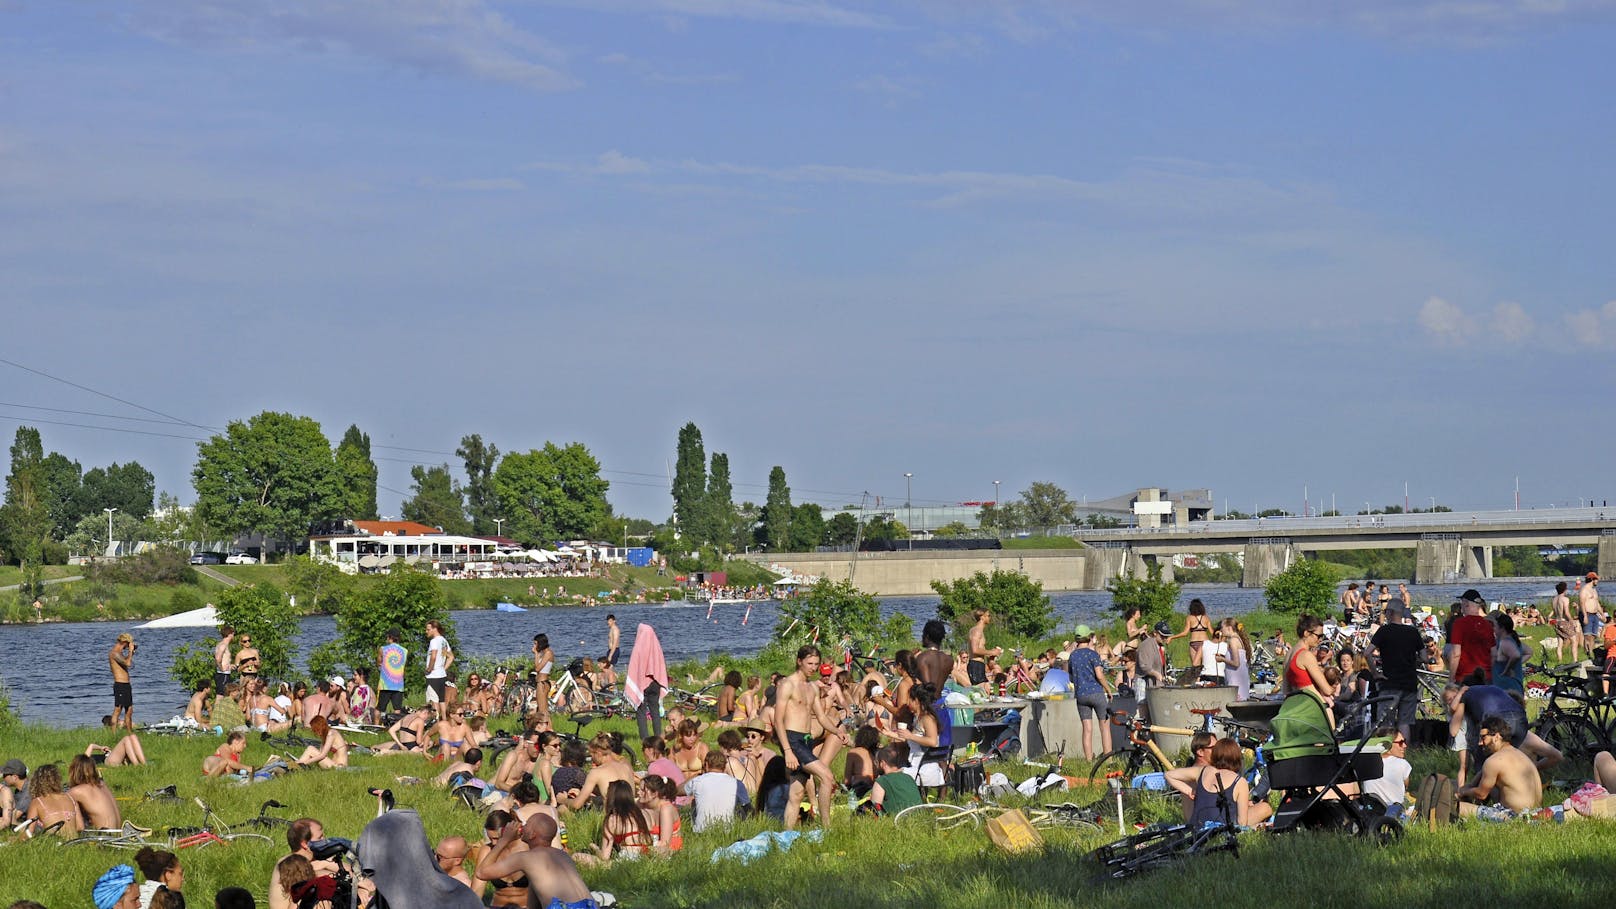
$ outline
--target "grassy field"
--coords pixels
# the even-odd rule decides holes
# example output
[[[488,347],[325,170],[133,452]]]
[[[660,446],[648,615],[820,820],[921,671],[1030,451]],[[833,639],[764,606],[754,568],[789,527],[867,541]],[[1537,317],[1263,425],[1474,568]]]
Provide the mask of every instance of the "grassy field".
[[[767,828],[755,820],[723,832],[687,833],[685,850],[670,859],[624,863],[584,873],[589,886],[615,893],[627,907],[797,907],[823,901],[852,906],[1045,907],[1101,904],[1259,906],[1296,904],[1354,907],[1449,905],[1456,887],[1473,894],[1485,885],[1489,901],[1594,905],[1609,890],[1605,871],[1616,823],[1584,822],[1563,826],[1471,825],[1409,833],[1401,843],[1383,849],[1342,835],[1253,833],[1244,836],[1239,857],[1213,856],[1122,884],[1096,886],[1088,852],[1116,834],[1045,830],[1046,848],[1018,857],[1001,853],[979,829],[940,833],[896,828],[882,819],[853,818],[838,806],[825,841],[770,855],[749,866],[708,860],[714,849]],[[288,805],[286,817],[317,816],[331,835],[357,837],[376,806],[365,790],[373,786],[393,787],[400,805],[420,811],[430,838],[479,835],[479,817],[437,789],[401,785],[396,775],[430,776],[434,768],[418,758],[356,758],[357,767],[346,771],[307,771],[247,787],[198,777],[195,769],[220,740],[144,737],[150,766],[103,769],[130,820],[148,826],[195,825],[202,813],[189,799],[200,796],[230,823],[250,817],[271,797]],[[43,839],[0,844],[0,906],[27,897],[51,907],[86,905],[90,884],[111,865],[130,861],[131,853],[99,847],[64,848]],[[221,886],[246,886],[263,902],[270,872],[285,845],[241,844],[185,851],[186,893],[193,904],[206,905]],[[3,749],[34,767],[49,759],[62,763],[92,738],[90,732],[27,728]],[[599,814],[584,812],[568,817],[569,840],[574,849],[595,840]],[[140,802],[141,793],[174,783],[186,800],[176,806]],[[1447,762],[1445,752],[1416,753],[1417,774]],[[269,755],[267,746],[253,741],[245,759],[259,765]],[[1078,791],[1060,796],[1087,803],[1100,794]],[[626,721],[607,721],[596,728],[629,729]],[[1012,779],[1032,772],[1012,765]]]
[[[40,567],[43,579],[51,579],[78,575],[82,571],[76,566],[48,565]],[[0,587],[19,585],[22,581],[22,573],[20,567],[12,565],[0,565]]]

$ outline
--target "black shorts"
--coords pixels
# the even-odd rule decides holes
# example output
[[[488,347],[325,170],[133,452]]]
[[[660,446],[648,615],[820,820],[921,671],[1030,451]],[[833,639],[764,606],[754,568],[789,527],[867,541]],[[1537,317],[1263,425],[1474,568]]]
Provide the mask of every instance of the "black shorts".
[[[214,677],[214,689],[216,693],[222,695],[230,681],[231,673],[227,672],[221,672],[216,670]]]
[[[402,712],[404,708],[403,692],[399,690],[381,690],[378,697],[378,710],[384,713],[389,712],[390,705],[392,712]]]
[[[133,704],[132,685],[128,682],[114,682],[112,687],[115,708],[132,708]]]
[[[428,701],[435,703],[446,703],[446,697],[447,677],[443,678],[437,678],[427,679],[426,683],[428,691]]]
[[[810,738],[806,733],[787,730],[787,740],[793,754],[797,758],[800,768],[805,768],[810,764],[822,760],[813,751]]]
[[[620,647],[610,649],[601,660],[602,664],[607,667],[614,667],[620,653]]]
[[[966,670],[969,681],[974,685],[984,684],[987,680],[986,666],[983,661],[972,659],[967,664]]]

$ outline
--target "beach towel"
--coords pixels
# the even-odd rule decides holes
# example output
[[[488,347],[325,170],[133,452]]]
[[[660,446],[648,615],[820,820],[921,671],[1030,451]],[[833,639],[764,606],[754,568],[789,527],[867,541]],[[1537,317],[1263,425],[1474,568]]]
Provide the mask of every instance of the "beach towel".
[[[394,809],[372,820],[366,825],[359,840],[356,852],[357,862],[364,873],[372,879],[389,909],[482,909],[482,902],[473,891],[440,870],[419,815],[409,809]]]
[[[624,685],[624,698],[637,709],[645,701],[645,691],[653,680],[657,682],[664,693],[669,685],[663,651],[654,628],[646,623],[640,623],[637,628]]]

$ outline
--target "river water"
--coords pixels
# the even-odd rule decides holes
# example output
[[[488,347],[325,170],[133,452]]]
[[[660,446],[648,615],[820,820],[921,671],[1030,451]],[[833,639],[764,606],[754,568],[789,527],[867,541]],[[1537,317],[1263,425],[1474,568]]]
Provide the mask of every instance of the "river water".
[[[135,622],[0,625],[0,674],[24,720],[66,727],[99,725],[101,716],[112,711],[107,652],[120,632],[131,631],[140,645],[132,675],[137,723],[160,721],[182,711],[188,694],[167,675],[172,652],[181,644],[206,640],[212,629],[134,630]],[[669,664],[722,651],[741,656],[756,654],[768,641],[776,626],[777,603],[754,604],[746,623],[746,606],[716,606],[709,619],[707,606],[540,607],[521,614],[472,609],[453,613],[461,657],[525,658],[535,633],[547,633],[562,665],[575,656],[600,656],[604,651],[606,614],[615,613],[622,628],[623,666],[639,622],[656,628]],[[1261,607],[1263,591],[1226,585],[1185,585],[1180,610],[1193,596],[1202,599],[1213,617],[1245,613]],[[1050,600],[1065,632],[1079,622],[1106,624],[1111,597],[1104,591],[1053,593]],[[1551,598],[1554,579],[1513,579],[1482,582],[1475,586],[1490,600],[1533,601]],[[299,660],[337,633],[331,616],[302,618],[293,643]],[[882,615],[903,614],[920,622],[935,616],[938,597],[884,597]],[[1412,586],[1415,603],[1448,603],[1469,585]]]

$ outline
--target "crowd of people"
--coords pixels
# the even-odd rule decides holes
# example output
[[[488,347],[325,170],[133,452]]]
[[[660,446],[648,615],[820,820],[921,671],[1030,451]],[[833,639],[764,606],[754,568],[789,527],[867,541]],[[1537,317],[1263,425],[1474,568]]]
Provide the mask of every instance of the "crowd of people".
[[[988,722],[961,727],[950,699],[972,691],[991,697],[1025,686],[1071,697],[1083,727],[1084,760],[1097,757],[1094,739],[1123,694],[1145,709],[1149,688],[1185,681],[1234,686],[1242,699],[1249,695],[1255,648],[1239,620],[1211,620],[1203,603],[1193,600],[1181,628],[1128,613],[1116,641],[1081,624],[1061,647],[1026,656],[986,645],[992,614],[977,611],[958,651],[945,650],[946,625],[925,622],[920,647],[880,660],[862,658],[844,644],[827,655],[812,643],[798,649],[792,671],[765,678],[721,670],[713,719],[700,718],[662,701],[671,686],[655,629],[640,624],[627,666],[620,669],[620,630],[609,616],[604,654],[565,673],[583,692],[615,692],[618,681],[639,722],[639,759],[620,733],[601,733],[586,741],[555,731],[550,714],[578,695],[548,687],[557,659],[545,635],[534,636],[530,673],[502,669],[490,679],[473,672],[457,685],[454,654],[436,621],[426,624],[424,703],[405,708],[403,632],[392,628],[376,655],[376,690],[367,667],[317,682],[269,685],[250,637],[224,626],[214,653],[216,676],[199,684],[184,713],[198,728],[218,728],[223,742],[198,768],[207,776],[266,780],[289,770],[346,768],[352,748],[340,727],[383,720],[386,738],[368,749],[378,758],[415,754],[439,765],[429,782],[486,811],[480,842],[445,836],[432,854],[436,870],[492,905],[592,906],[578,869],[674,854],[683,848],[685,831],[704,832],[750,814],[772,818],[789,830],[809,821],[828,826],[838,791],[861,813],[891,816],[944,788],[956,749],[972,741],[987,749],[1013,743],[1017,729]],[[1280,633],[1263,646],[1281,648],[1280,692],[1316,697],[1332,715],[1371,699],[1384,699],[1392,727],[1383,778],[1365,786],[1395,814],[1407,801],[1410,769],[1406,757],[1423,669],[1447,672],[1446,702],[1465,812],[1490,821],[1527,816],[1542,809],[1542,772],[1562,761],[1560,752],[1527,729],[1523,679],[1530,652],[1508,611],[1492,610],[1473,589],[1460,597],[1438,634],[1417,623],[1405,597],[1344,595],[1342,621],[1360,629],[1361,651],[1326,642],[1322,617],[1302,616],[1292,645]],[[93,743],[69,762],[66,781],[55,763],[29,769],[15,757],[0,767],[0,821],[30,834],[73,835],[84,829],[118,829],[125,821],[98,768],[146,761],[138,734],[129,732],[109,746]],[[1183,797],[1186,818],[1260,825],[1273,810],[1245,788],[1239,744],[1203,733],[1191,741],[1192,764],[1166,773],[1166,784]],[[319,821],[307,817],[292,824],[288,854],[275,864],[268,891],[271,909],[323,905],[336,867],[309,847],[324,837]],[[183,906],[183,871],[172,854],[148,849],[137,856],[145,886],[123,865],[96,883],[92,900],[99,907]],[[109,653],[117,712],[104,719],[109,728],[133,724],[127,677],[137,647],[123,634]],[[296,731],[314,743],[257,765],[244,761],[248,736]],[[496,742],[487,720],[510,703],[508,689],[525,681],[531,689],[515,741]],[[580,811],[600,812],[599,838],[593,843],[569,842],[567,824]],[[1604,640],[1603,612],[1595,594],[1577,627]],[[1184,638],[1191,669],[1174,677],[1166,649]],[[1595,767],[1598,782],[1616,792],[1616,759],[1605,753]],[[252,905],[250,896],[233,888],[218,893],[219,907]],[[1557,598],[1553,623],[1571,614]],[[504,747],[499,761],[485,758],[492,747]]]

